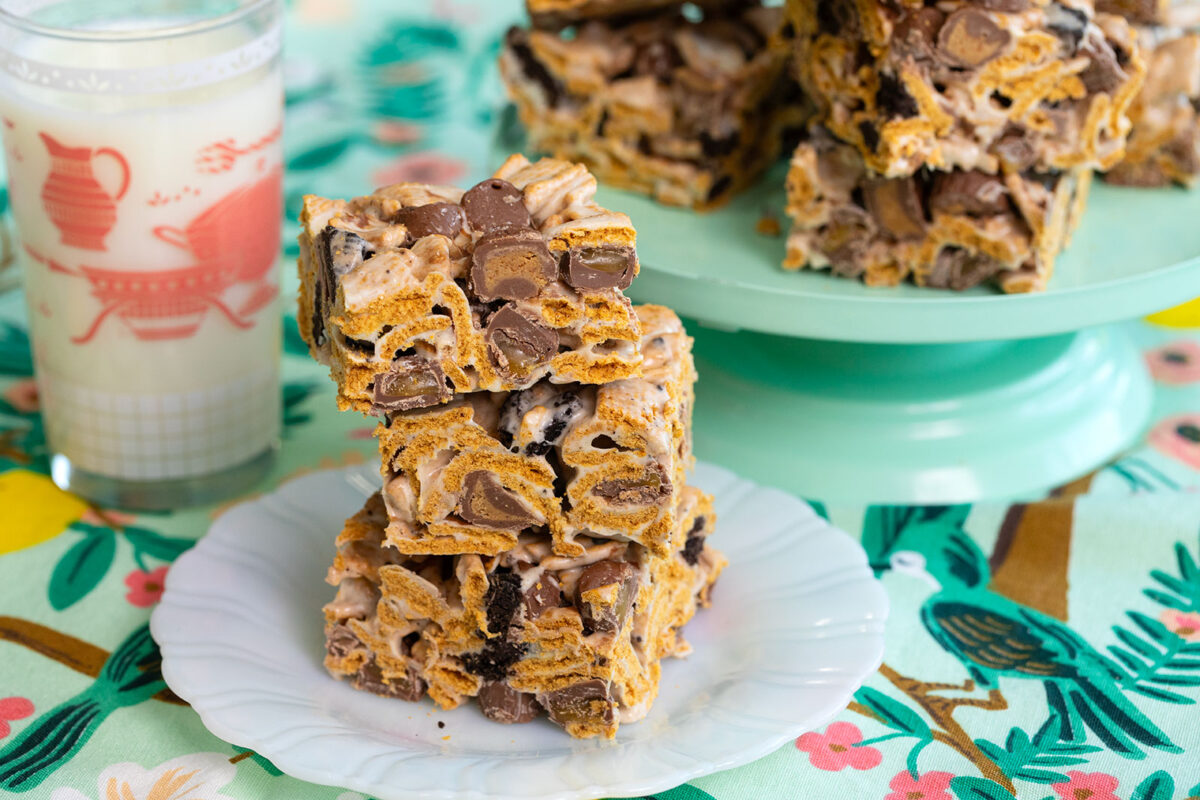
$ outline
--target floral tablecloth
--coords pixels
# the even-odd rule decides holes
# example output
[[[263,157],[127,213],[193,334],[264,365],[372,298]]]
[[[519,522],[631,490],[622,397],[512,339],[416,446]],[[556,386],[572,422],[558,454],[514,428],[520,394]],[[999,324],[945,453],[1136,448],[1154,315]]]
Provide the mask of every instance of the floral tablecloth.
[[[935,507],[819,507],[837,526],[860,536],[893,601],[885,663],[838,719],[751,765],[657,795],[661,800],[778,798],[924,800],[1026,798],[1175,800],[1200,796],[1200,394],[1200,305],[1188,305],[1134,325],[1158,387],[1154,423],[1142,445],[1109,466],[1032,504]],[[214,738],[162,682],[147,622],[171,564],[207,527],[221,507],[136,515],[90,506],[50,482],[21,296],[0,294],[0,791],[41,800],[363,800],[358,793],[293,781],[260,756]],[[486,174],[502,97],[492,66],[504,24],[519,13],[515,2],[488,0],[294,0],[289,6],[286,73],[289,92],[287,215],[292,218],[305,191],[346,195],[398,180],[469,182]],[[363,461],[375,452],[367,421],[336,412],[325,372],[309,360],[291,317],[286,317],[284,368],[285,445],[261,492],[310,470]]]

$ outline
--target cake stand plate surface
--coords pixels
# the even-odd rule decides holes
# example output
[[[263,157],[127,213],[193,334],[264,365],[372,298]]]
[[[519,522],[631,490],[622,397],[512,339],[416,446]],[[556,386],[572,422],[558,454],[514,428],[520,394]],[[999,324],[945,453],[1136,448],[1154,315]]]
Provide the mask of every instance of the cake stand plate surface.
[[[638,248],[642,271],[629,292],[638,301],[661,302],[696,320],[730,330],[742,329],[815,339],[883,343],[938,343],[1030,338],[1073,331],[1094,325],[1131,319],[1200,295],[1200,193],[1174,189],[1134,189],[1094,184],[1086,214],[1067,251],[1059,259],[1047,292],[1006,297],[986,286],[959,293],[906,286],[876,289],[817,270],[784,271],[782,267],[788,222],[784,213],[784,165],[780,166],[725,208],[706,214],[661,206],[643,196],[603,187],[597,196],[602,205],[629,213],[638,231]],[[755,224],[768,212],[781,223],[784,235],[773,237],[756,233]]]

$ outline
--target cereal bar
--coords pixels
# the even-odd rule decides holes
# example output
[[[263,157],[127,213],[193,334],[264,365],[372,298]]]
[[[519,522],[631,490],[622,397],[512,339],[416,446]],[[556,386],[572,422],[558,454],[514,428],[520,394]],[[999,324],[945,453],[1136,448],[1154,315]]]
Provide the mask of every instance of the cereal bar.
[[[674,9],[683,5],[683,0],[527,0],[526,4],[529,15],[535,27],[555,30],[590,20],[619,17],[627,18],[668,9]],[[697,0],[694,5],[714,8],[735,3],[740,0]]]
[[[335,599],[326,606],[326,668],[361,690],[414,702],[426,694],[447,710],[474,696],[486,717],[500,723],[526,723],[544,712],[574,737],[614,736],[619,725],[643,718],[657,695],[661,658],[686,655],[691,650],[678,631],[704,605],[725,561],[705,541],[714,524],[710,498],[690,486],[682,492],[677,515],[681,546],[667,557],[655,558],[637,544],[587,539],[577,557],[556,556],[544,535],[524,533],[514,547],[501,555],[408,556],[390,546],[384,530],[388,517],[377,495],[346,526],[338,540],[339,552],[326,580],[339,588]]]
[[[586,21],[566,33],[513,28],[508,34],[500,61],[501,72],[534,148],[588,164],[602,182],[648,194],[664,203],[705,209],[717,206],[751,183],[779,154],[785,126],[803,123],[796,88],[786,73],[787,48],[779,46],[780,8],[763,8],[756,1],[737,4],[738,11],[710,13],[697,22],[677,9],[622,22]]]
[[[795,38],[795,69],[833,135],[859,149],[869,169],[888,177],[909,177],[922,167],[946,171],[957,169],[988,172],[1113,167],[1122,157],[1130,124],[1126,113],[1141,85],[1145,68],[1135,32],[1121,16],[1093,12],[1091,2],[1072,0],[1010,0],[982,3],[971,0],[945,0],[932,5],[921,0],[788,0],[788,12]]]
[[[441,407],[393,414],[377,429],[384,481],[383,494],[391,520],[387,530],[388,544],[404,553],[496,555],[515,546],[522,530],[546,528],[557,555],[579,556],[584,547],[574,539],[579,534],[632,541],[661,556],[681,545],[671,539],[678,529],[675,511],[691,460],[690,420],[695,376],[690,340],[674,313],[661,306],[639,306],[636,310],[642,331],[643,375],[597,386],[543,381],[521,392],[466,394]]]
[[[557,383],[597,383],[635,376],[640,369],[639,332],[630,302],[622,293],[637,273],[636,234],[627,216],[603,209],[594,202],[596,179],[581,165],[547,158],[533,163],[515,154],[490,178],[464,193],[451,187],[401,183],[349,201],[306,196],[301,221],[299,326],[313,356],[329,366],[338,388],[338,406],[370,413],[390,413],[447,403],[455,393],[521,390],[544,378]]]
[[[785,268],[828,268],[840,276],[863,279],[868,285],[894,285],[911,277],[918,285],[961,290],[990,280],[1006,292],[1025,292],[1044,289],[1057,257],[1082,213],[1091,177],[1089,170],[1007,172],[999,175],[957,169],[943,172],[919,171],[914,176],[883,178],[868,170],[857,148],[834,139],[825,128],[814,125],[794,154],[788,176],[788,210],[795,224],[788,240]]]

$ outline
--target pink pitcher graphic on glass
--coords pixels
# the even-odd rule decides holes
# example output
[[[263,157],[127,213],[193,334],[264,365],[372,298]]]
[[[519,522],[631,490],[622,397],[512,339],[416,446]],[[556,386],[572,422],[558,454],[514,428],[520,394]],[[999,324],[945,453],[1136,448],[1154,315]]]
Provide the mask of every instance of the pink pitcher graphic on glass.
[[[90,250],[106,251],[105,238],[117,221],[117,202],[123,198],[129,186],[130,174],[128,163],[122,154],[113,148],[68,147],[43,131],[38,133],[51,157],[51,171],[42,188],[41,197],[46,214],[60,232],[62,244]],[[121,169],[121,184],[114,194],[107,191],[95,177],[92,160],[102,157],[113,159]]]

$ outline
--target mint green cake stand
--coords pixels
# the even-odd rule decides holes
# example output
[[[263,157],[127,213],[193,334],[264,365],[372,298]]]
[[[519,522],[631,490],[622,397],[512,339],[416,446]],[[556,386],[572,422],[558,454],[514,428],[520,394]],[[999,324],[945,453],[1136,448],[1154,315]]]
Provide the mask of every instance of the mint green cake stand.
[[[691,321],[700,376],[695,414],[697,455],[759,481],[819,500],[900,503],[946,503],[1032,495],[1080,476],[1118,453],[1141,434],[1151,409],[1151,384],[1140,354],[1122,323],[1200,295],[1200,191],[1123,189],[1096,184],[1086,217],[1045,293],[1004,297],[985,287],[961,293],[914,288],[873,289],[819,272],[787,273],[780,268],[785,239],[757,234],[754,225],[767,210],[783,220],[783,174],[778,171],[723,210],[705,215],[659,206],[640,196],[603,188],[599,201],[630,214],[638,231],[642,272],[629,292],[637,301],[668,304]]]

